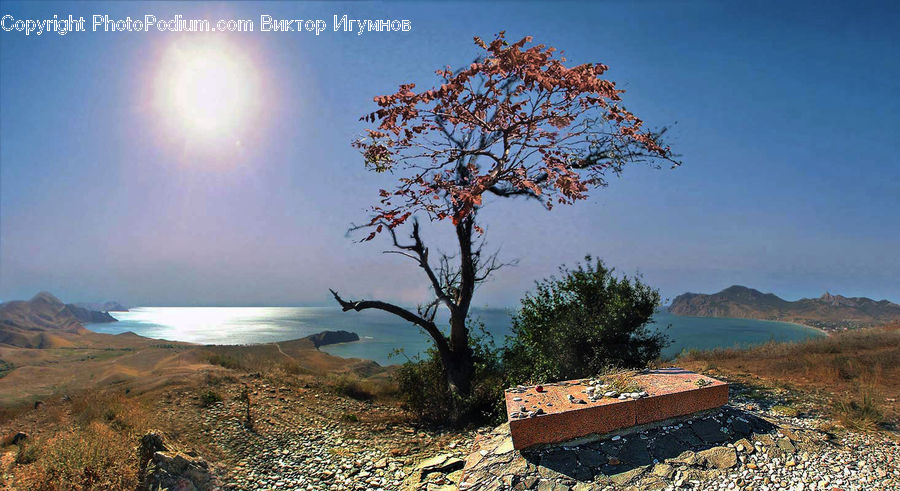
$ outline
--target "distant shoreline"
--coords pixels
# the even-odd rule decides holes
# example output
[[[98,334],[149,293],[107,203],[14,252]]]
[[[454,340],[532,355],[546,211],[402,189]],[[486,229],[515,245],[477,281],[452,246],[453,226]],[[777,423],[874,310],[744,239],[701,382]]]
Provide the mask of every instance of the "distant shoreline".
[[[665,308],[665,312],[677,317],[701,318],[708,319],[722,319],[743,320],[747,320],[778,323],[789,324],[810,329],[816,331],[823,333],[826,336],[831,336],[832,332],[819,327],[791,321],[782,320],[762,319],[747,317],[736,317],[714,316],[693,316],[676,314]]]

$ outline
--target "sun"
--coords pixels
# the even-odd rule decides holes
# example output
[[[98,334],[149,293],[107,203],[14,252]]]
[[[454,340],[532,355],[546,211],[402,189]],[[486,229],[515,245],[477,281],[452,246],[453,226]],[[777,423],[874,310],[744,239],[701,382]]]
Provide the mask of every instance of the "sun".
[[[239,134],[253,118],[259,99],[257,72],[251,60],[238,47],[221,40],[192,42],[173,43],[163,54],[157,77],[157,103],[160,114],[179,134],[185,132],[184,136],[212,139],[239,139]]]

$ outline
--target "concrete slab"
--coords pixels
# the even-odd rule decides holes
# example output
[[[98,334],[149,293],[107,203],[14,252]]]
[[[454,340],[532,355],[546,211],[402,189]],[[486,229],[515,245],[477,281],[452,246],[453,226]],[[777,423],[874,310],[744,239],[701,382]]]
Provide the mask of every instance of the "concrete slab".
[[[587,391],[590,379],[566,381],[557,383],[508,389],[505,394],[508,419],[514,447],[520,449],[542,444],[559,443],[594,434],[603,434],[633,426],[656,422],[723,406],[728,400],[728,386],[724,382],[678,368],[666,368],[633,373],[627,379],[638,386],[646,394],[639,398],[600,397],[593,402]],[[604,382],[614,377],[600,377]],[[597,391],[613,390],[611,386]]]

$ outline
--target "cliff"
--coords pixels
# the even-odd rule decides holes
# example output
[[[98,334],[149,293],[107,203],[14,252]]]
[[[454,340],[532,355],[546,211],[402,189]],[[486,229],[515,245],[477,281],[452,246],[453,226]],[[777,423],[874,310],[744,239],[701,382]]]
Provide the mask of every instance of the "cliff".
[[[129,311],[129,308],[116,301],[106,301],[108,302],[96,303],[82,302],[73,304],[73,305],[90,311],[105,312],[125,312]]]
[[[98,323],[117,322],[117,320],[106,311],[96,311],[81,307],[76,304],[66,304],[66,307],[73,316],[79,321],[83,323]]]

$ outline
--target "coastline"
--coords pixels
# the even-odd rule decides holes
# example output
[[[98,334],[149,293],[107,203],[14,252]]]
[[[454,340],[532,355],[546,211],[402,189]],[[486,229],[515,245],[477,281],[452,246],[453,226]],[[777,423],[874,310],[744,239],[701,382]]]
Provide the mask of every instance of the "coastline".
[[[673,316],[691,318],[716,319],[747,320],[766,322],[789,324],[813,330],[821,333],[828,337],[832,336],[832,332],[819,327],[792,321],[783,320],[763,319],[751,317],[737,317],[715,316],[700,316],[682,315],[674,313],[667,309],[663,310]]]

